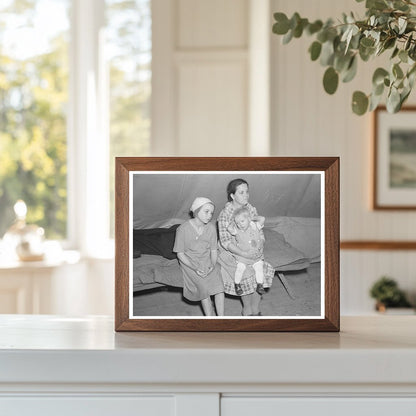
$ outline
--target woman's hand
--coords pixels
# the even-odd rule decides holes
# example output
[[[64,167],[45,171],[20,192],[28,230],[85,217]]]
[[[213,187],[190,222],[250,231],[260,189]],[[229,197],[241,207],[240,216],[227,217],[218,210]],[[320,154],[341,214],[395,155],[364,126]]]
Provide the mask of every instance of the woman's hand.
[[[212,271],[214,268],[215,267],[211,265],[206,271],[201,270],[197,270],[196,273],[201,277],[205,277],[209,275]]]
[[[262,256],[261,252],[257,249],[253,249],[248,251],[244,253],[247,253],[242,257],[245,257],[249,259],[255,260],[261,257]]]

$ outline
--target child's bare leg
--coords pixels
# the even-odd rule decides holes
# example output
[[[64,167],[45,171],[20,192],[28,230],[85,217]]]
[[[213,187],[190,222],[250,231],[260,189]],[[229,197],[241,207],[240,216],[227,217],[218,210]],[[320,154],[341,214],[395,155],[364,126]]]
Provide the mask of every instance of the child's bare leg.
[[[244,272],[246,268],[246,266],[245,264],[241,262],[237,262],[237,266],[234,278],[235,283],[237,284],[241,283],[242,277]]]
[[[264,279],[264,273],[263,269],[264,261],[260,260],[252,265],[255,271],[255,279],[256,277],[257,286],[256,290],[258,294],[263,295],[265,292],[263,285]]]
[[[214,315],[212,306],[211,299],[209,296],[208,298],[202,299],[201,302],[202,308],[205,316],[212,316]]]
[[[243,309],[242,313],[244,316],[248,316],[253,314],[252,305],[252,299],[251,301],[252,294],[248,295],[245,295],[241,296],[241,298],[243,305]]]
[[[261,296],[256,292],[253,293],[248,295],[241,296],[242,301],[243,305],[243,314],[244,316],[255,315],[259,315],[260,312],[259,307]]]
[[[263,260],[261,260],[253,264],[253,267],[255,271],[255,275],[256,281],[257,283],[262,284],[264,283],[264,271],[263,267],[264,263]]]
[[[259,307],[261,299],[261,295],[256,292],[253,293],[247,296],[251,297],[250,298],[250,301],[252,313],[252,315],[259,315],[260,311]]]
[[[244,272],[246,268],[246,266],[245,264],[241,262],[237,262],[237,265],[234,278],[235,282],[235,290],[237,295],[240,296],[243,294],[243,290],[240,283],[241,283],[242,277]]]
[[[215,294],[214,296],[214,300],[217,316],[224,316],[224,302],[225,296],[223,291],[222,293]]]

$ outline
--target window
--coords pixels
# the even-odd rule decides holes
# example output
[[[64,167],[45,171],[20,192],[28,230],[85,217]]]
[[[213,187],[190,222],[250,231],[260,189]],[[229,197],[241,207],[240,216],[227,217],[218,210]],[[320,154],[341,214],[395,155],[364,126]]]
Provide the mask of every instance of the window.
[[[48,238],[66,238],[67,208],[66,106],[68,99],[68,76],[69,12],[70,6],[68,0],[45,0],[29,1],[5,0],[0,7],[0,183],[0,236],[2,236],[14,220],[13,206],[17,199],[24,199],[29,208],[27,220],[45,228]],[[54,18],[49,18],[53,12]]]
[[[94,255],[102,251],[99,244],[113,236],[114,208],[114,157],[127,155],[142,156],[149,154],[150,130],[151,63],[151,0],[3,0],[0,9],[0,238],[13,221],[13,206],[17,199],[24,199],[28,206],[27,221],[44,227],[47,238],[65,240],[85,253]]]
[[[110,221],[110,236],[114,235],[114,172],[114,156],[143,156],[149,154],[150,136],[150,107],[151,85],[151,13],[150,0],[136,0],[132,1],[120,0],[107,0],[106,15],[107,41],[107,54],[108,58],[110,87],[109,93],[110,101],[110,203],[111,210]]]

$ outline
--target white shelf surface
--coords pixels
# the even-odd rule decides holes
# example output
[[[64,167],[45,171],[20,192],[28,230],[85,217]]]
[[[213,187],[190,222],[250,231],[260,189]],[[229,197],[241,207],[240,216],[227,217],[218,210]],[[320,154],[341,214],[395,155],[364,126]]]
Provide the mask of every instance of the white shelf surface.
[[[341,333],[115,333],[113,319],[106,317],[90,317],[70,318],[40,315],[1,315],[0,320],[0,383],[130,383],[146,385],[194,386],[198,385],[267,385],[286,384],[339,384],[367,383],[373,385],[396,384],[412,386],[411,391],[416,388],[416,316],[387,316],[345,317],[341,319]]]

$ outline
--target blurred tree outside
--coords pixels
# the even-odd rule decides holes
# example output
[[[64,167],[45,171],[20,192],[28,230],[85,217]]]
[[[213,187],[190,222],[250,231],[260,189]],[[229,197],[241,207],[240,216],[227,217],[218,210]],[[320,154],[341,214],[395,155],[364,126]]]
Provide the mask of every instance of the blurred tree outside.
[[[150,147],[150,137],[151,117],[150,110],[151,88],[151,50],[152,46],[151,17],[151,0],[107,0],[107,45],[110,76],[110,213],[110,235],[114,237],[114,157],[119,156],[148,156]]]
[[[19,199],[23,199],[28,207],[27,221],[44,227],[48,238],[66,238],[67,201],[66,178],[67,171],[66,160],[66,108],[68,97],[68,30],[65,24],[57,31],[54,27],[43,37],[39,35],[39,30],[43,29],[46,9],[50,2],[42,0],[4,0],[0,9],[0,238],[14,220],[13,204]],[[61,23],[68,14],[68,2],[58,1],[62,10]]]
[[[27,221],[45,228],[47,238],[65,239],[67,232],[67,133],[66,121],[68,104],[69,43],[69,26],[70,0],[2,0],[0,7],[0,238],[14,220],[13,206],[17,199],[23,199],[28,207]],[[150,128],[151,63],[151,0],[106,0],[107,55],[108,59],[110,102],[110,181],[109,200],[111,216],[110,230],[113,236],[114,200],[114,156],[141,156],[149,154]],[[49,14],[47,22],[43,16],[46,10]]]

